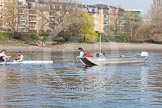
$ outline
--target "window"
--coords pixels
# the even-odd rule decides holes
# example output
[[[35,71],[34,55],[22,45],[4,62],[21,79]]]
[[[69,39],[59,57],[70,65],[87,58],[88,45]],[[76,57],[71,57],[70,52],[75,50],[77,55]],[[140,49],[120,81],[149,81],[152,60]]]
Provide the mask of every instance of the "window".
[[[22,6],[23,4],[22,0],[21,2],[20,0],[18,3],[19,6]]]
[[[27,2],[35,2],[35,0],[27,0]]]
[[[96,8],[94,10],[96,14],[98,11],[98,9]]]
[[[88,11],[91,12],[92,12],[92,8],[88,8]]]
[[[33,2],[32,4],[32,2],[28,2],[28,8],[35,7],[37,5]]]

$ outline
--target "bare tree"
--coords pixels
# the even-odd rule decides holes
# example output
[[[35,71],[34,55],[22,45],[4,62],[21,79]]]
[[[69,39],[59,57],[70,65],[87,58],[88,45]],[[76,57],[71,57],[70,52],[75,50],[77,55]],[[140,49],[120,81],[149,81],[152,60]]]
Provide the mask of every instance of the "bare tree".
[[[160,5],[155,6],[153,5],[149,13],[149,16],[151,20],[151,24],[153,29],[152,33],[153,31],[153,34],[162,34],[162,16],[161,18],[162,14],[162,6]]]
[[[46,4],[46,8],[44,10],[43,8],[39,8],[41,13],[40,13],[40,16],[45,20],[48,22],[49,30],[50,28],[52,37],[56,37],[58,33],[64,29],[66,29],[66,28],[69,24],[69,19],[68,19],[70,15],[70,14],[74,14],[78,6],[79,5],[75,2],[71,0],[60,0],[62,1],[58,0],[50,0],[48,1],[47,1],[43,4]],[[42,12],[45,10],[47,12],[49,13],[47,14],[42,14]]]
[[[12,36],[14,36],[16,31],[17,31],[18,19],[18,14],[19,16],[18,9],[18,1],[16,0],[6,0],[4,3],[4,8],[2,10],[2,17],[3,15],[2,20],[3,22],[6,27],[6,28],[10,30],[12,34]]]

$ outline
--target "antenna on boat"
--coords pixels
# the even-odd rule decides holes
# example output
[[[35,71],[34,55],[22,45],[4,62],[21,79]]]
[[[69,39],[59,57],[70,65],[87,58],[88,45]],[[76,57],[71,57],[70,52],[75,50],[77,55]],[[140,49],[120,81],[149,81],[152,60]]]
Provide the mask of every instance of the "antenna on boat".
[[[100,50],[99,55],[102,55],[102,51],[101,40],[101,33],[99,33],[99,39],[100,37],[99,42],[99,43],[100,49],[99,47]]]
[[[102,23],[101,18],[101,12],[99,12],[100,18],[100,23],[99,36],[99,55],[102,55],[102,51],[101,40],[102,42],[101,33],[102,33],[101,26],[101,21]],[[99,0],[99,4],[102,4],[102,0]]]

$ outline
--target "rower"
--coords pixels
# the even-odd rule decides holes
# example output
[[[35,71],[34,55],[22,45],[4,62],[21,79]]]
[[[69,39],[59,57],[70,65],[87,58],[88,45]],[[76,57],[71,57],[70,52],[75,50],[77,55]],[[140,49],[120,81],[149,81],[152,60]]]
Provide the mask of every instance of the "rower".
[[[22,62],[24,57],[22,53],[20,52],[22,51],[19,51],[16,59],[15,60],[15,61]]]
[[[6,50],[2,50],[0,53],[0,62],[7,62],[11,56],[6,55]]]

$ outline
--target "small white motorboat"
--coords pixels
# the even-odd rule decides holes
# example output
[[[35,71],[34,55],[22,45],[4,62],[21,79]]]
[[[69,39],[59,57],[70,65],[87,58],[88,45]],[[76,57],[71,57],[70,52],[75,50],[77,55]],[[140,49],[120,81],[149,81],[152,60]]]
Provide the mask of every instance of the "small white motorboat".
[[[80,58],[80,61],[86,66],[92,66],[96,65],[100,66],[114,64],[122,64],[137,63],[145,63],[145,62],[148,58],[149,57],[148,52],[141,52],[139,55],[135,56],[127,56],[111,57],[107,57],[107,58],[104,56],[103,55],[98,57],[84,57]]]

